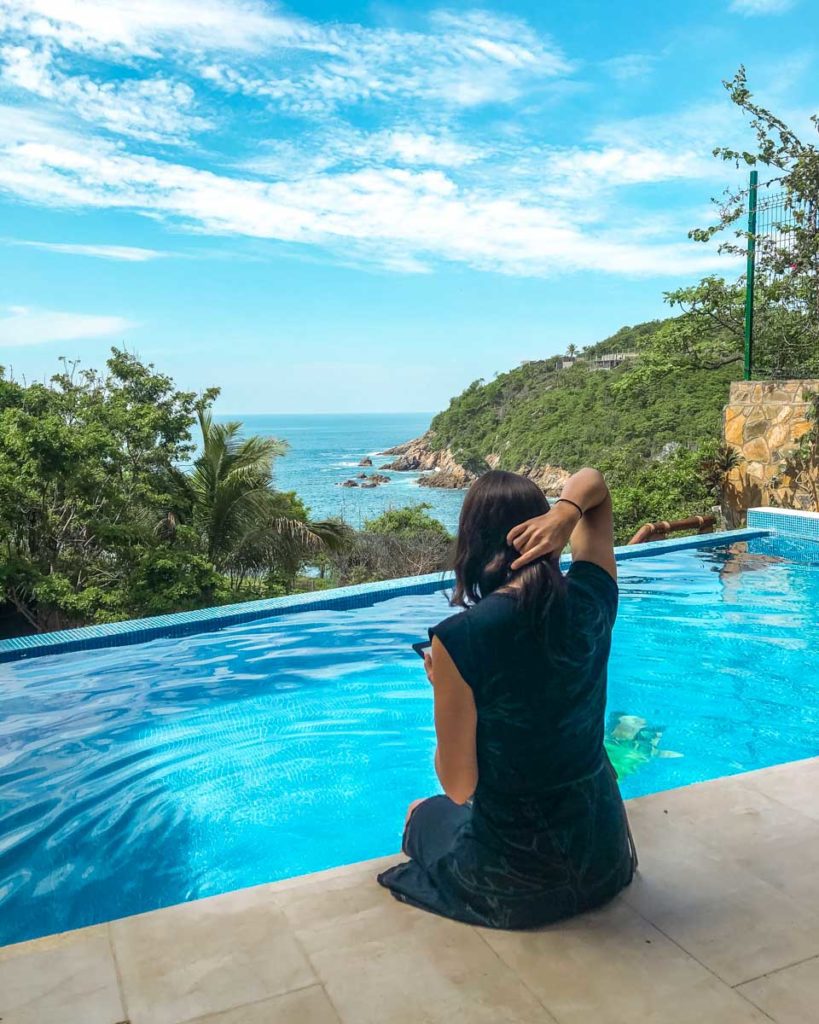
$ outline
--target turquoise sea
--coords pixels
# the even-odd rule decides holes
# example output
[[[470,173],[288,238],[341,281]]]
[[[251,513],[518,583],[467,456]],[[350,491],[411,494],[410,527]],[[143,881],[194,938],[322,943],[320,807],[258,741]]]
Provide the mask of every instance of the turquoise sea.
[[[338,485],[360,473],[380,472],[379,468],[388,458],[378,458],[378,452],[421,435],[430,426],[431,413],[404,414],[372,414],[228,415],[216,417],[221,420],[241,420],[247,433],[271,436],[289,442],[288,454],[276,462],[275,482],[278,489],[296,491],[309,507],[313,518],[343,517],[350,525],[359,528],[365,520],[378,516],[385,510],[423,501],[432,505],[431,513],[454,533],[465,492],[417,487],[418,473],[385,473],[391,481],[374,489],[343,488]],[[358,462],[367,455],[373,458],[373,468],[359,468]]]

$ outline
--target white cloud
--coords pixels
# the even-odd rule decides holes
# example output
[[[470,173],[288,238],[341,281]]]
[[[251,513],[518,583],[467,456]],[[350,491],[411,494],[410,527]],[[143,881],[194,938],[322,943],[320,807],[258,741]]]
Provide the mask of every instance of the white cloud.
[[[272,178],[290,177],[337,168],[391,164],[411,167],[416,166],[461,168],[481,160],[484,155],[480,149],[461,140],[447,131],[421,131],[410,128],[396,128],[369,133],[347,127],[334,125],[326,130],[299,137],[298,141],[288,140],[273,140],[264,144],[262,153],[239,164],[243,169]]]
[[[152,78],[98,83],[85,75],[72,76],[63,74],[54,66],[51,54],[46,50],[35,51],[25,45],[0,47],[0,77],[5,84],[24,90],[72,111],[82,119],[110,131],[152,141],[179,143],[191,133],[209,129],[212,125],[207,119],[194,115],[195,95],[190,86],[156,76]]]
[[[646,244],[644,232],[631,234],[627,225],[612,231],[585,201],[569,205],[559,196],[525,194],[501,183],[463,184],[442,170],[368,166],[348,171],[303,173],[275,181],[250,180],[127,153],[112,144],[78,138],[73,145],[23,141],[0,152],[0,186],[26,199],[58,206],[120,208],[166,218],[199,231],[317,245],[352,256],[358,253],[385,266],[396,260],[420,270],[430,260],[448,260],[506,273],[545,274],[583,269],[619,273],[688,273],[720,266],[714,253],[684,242]],[[581,159],[583,173],[608,181],[619,162],[619,180],[646,180],[645,153],[631,162],[621,153],[600,156],[603,165]],[[651,181],[674,175],[672,164],[657,157],[650,169]],[[565,176],[573,175],[572,156],[563,154]]]
[[[278,15],[273,5],[257,0],[0,0],[0,33],[15,33],[57,44],[67,49],[92,53],[108,52],[156,58],[162,50],[228,50],[252,52],[296,37],[301,29],[298,19]]]
[[[572,73],[572,66],[559,49],[520,19],[470,12],[461,14],[433,12],[426,30],[410,32],[345,24],[312,27],[283,45],[274,63],[205,62],[201,67],[201,76],[224,90],[268,99],[287,110],[302,114],[317,114],[339,106],[368,102],[385,102],[400,96],[418,104],[433,100],[452,108],[468,108],[491,102],[509,102],[545,81]]]
[[[749,16],[760,15],[778,14],[786,12],[794,6],[795,0],[732,0],[729,9],[734,12]]]
[[[676,119],[641,119],[605,125],[574,146],[552,146],[538,104],[573,73],[573,66],[553,42],[520,19],[481,12],[434,11],[410,29],[298,21],[261,0],[0,0],[0,24],[9,41],[2,51],[5,87],[38,99],[37,111],[0,106],[0,190],[20,200],[53,208],[127,210],[188,231],[316,246],[338,261],[373,264],[403,272],[425,272],[442,260],[510,274],[549,274],[580,269],[619,273],[693,273],[720,265],[708,248],[691,246],[663,215],[644,215],[620,206],[615,228],[610,211],[620,189],[710,177],[714,123],[695,111]],[[42,243],[53,251],[124,260],[155,258],[162,254],[130,247]],[[214,151],[177,148],[175,158],[159,158],[147,143],[189,143],[192,134],[209,127],[233,133],[215,137]],[[483,103],[510,103],[526,96],[526,105],[506,107],[503,119],[478,120],[470,108]],[[608,68],[611,74],[635,74],[639,56],[632,54]],[[366,104],[367,128],[346,118],[345,107]],[[258,140],[262,132],[288,131],[288,138]],[[269,108],[278,106],[288,115],[283,125]],[[93,127],[79,129],[66,110]],[[238,92],[243,102],[224,102]],[[294,132],[292,114],[303,119]]]
[[[61,254],[74,255],[126,262],[145,262],[166,257],[168,253],[157,250],[139,247],[99,244],[52,243],[29,240],[9,239],[7,244],[24,246]]]
[[[112,336],[127,330],[135,325],[126,319],[118,316],[104,316],[18,307],[8,307],[5,317],[0,314],[0,347],[29,346],[54,342],[62,342]]]

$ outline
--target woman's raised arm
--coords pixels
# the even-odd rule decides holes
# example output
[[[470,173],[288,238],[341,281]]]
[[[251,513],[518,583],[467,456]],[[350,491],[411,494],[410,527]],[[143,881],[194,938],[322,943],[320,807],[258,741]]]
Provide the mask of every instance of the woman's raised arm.
[[[615,578],[617,573],[613,547],[613,523],[611,497],[604,476],[597,469],[585,468],[572,475],[566,483],[559,498],[547,514],[527,521],[511,530],[506,540],[517,549],[520,556],[510,567],[515,570],[540,557],[557,554],[570,542],[573,559],[587,561],[597,564]]]

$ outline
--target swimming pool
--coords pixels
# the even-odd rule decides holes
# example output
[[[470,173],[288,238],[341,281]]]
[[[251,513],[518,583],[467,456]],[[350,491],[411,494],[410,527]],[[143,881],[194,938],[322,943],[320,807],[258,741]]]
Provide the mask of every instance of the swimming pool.
[[[0,665],[0,945],[228,890],[389,853],[398,848],[405,804],[437,789],[432,764],[431,690],[410,644],[449,611],[443,592],[392,598],[364,608],[303,611],[205,633],[120,647],[58,654]],[[608,742],[626,797],[819,754],[819,696],[812,681],[819,638],[819,545],[758,539],[732,548],[676,551],[626,561],[619,566],[622,598],[611,665]]]

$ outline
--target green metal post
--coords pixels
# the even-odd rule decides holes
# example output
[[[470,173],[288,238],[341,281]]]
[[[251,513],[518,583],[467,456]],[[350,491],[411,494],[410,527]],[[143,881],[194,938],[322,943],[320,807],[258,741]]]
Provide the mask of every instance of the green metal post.
[[[744,380],[751,380],[753,364],[754,295],[755,275],[755,254],[757,203],[758,173],[755,169],[750,174],[748,220],[748,235],[746,281],[745,321],[744,326]]]

